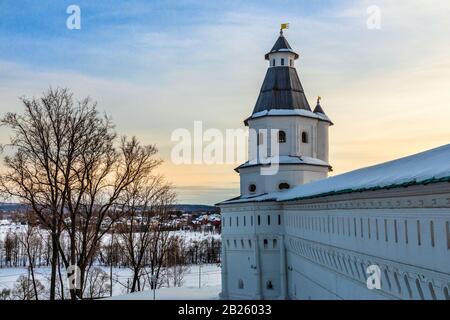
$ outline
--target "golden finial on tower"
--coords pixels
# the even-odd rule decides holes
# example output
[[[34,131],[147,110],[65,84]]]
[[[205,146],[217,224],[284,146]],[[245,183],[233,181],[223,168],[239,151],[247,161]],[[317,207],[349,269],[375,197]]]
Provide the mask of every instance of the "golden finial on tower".
[[[289,29],[289,23],[282,23],[280,29],[280,35],[284,34],[283,33],[283,29]]]

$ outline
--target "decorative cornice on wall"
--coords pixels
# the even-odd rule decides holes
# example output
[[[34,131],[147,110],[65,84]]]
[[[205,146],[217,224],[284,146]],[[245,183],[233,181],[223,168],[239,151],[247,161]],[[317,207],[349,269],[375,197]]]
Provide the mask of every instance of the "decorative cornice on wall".
[[[249,212],[254,211],[273,211],[282,210],[283,208],[282,203],[272,202],[255,202],[253,203],[243,203],[231,204],[221,207],[221,212],[224,213]]]
[[[365,270],[369,265],[377,265],[381,268],[382,283],[386,283],[385,276],[385,271],[389,274],[391,284],[388,291],[385,285],[380,289],[380,293],[400,299],[405,297],[398,291],[397,284],[394,277],[395,272],[399,278],[399,281],[403,283],[405,274],[411,280],[410,285],[415,291],[416,287],[412,280],[418,279],[423,286],[422,290],[427,290],[428,283],[432,282],[439,300],[442,296],[444,287],[450,288],[449,274],[446,274],[413,266],[396,261],[386,260],[380,257],[372,256],[357,252],[316,242],[293,236],[286,236],[285,243],[286,249],[292,253],[330,270],[336,274],[349,278],[357,282],[362,286],[366,286],[366,282],[367,278],[362,269],[357,270],[363,265]],[[349,267],[348,262],[353,263],[353,266]],[[341,268],[337,267],[338,263]],[[403,285],[400,289],[404,289]]]
[[[439,183],[430,185],[412,186],[405,188],[399,188],[388,190],[367,191],[365,192],[344,194],[311,199],[291,201],[283,203],[283,208],[287,211],[303,209],[308,210],[360,209],[391,209],[414,208],[450,208],[450,183]]]

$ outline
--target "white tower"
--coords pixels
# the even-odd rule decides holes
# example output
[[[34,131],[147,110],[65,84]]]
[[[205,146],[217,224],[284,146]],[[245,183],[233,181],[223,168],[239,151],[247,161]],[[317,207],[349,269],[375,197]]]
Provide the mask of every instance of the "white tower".
[[[241,193],[239,197],[220,203],[222,214],[222,297],[233,299],[287,299],[287,273],[284,237],[284,221],[283,212],[279,204],[270,200],[270,193],[282,192],[297,185],[325,178],[331,169],[328,160],[328,129],[332,122],[325,114],[318,101],[316,108],[312,112],[295,69],[295,61],[300,56],[293,51],[280,30],[280,35],[270,52],[265,55],[265,59],[269,61],[269,66],[258,98],[251,116],[244,121],[258,138],[257,148],[266,151],[270,161],[261,161],[259,157],[254,161],[248,161],[235,169],[240,175],[240,185]],[[267,133],[275,129],[279,152],[275,155]],[[262,170],[273,166],[275,162],[277,170],[268,174]]]
[[[316,108],[312,112],[295,68],[295,61],[300,56],[292,50],[281,30],[280,35],[270,52],[265,55],[265,59],[269,61],[269,66],[257,101],[251,116],[245,120],[245,124],[256,133],[258,148],[268,148],[265,152],[269,157],[269,164],[266,160],[249,161],[235,169],[240,174],[241,182],[241,195],[249,196],[286,190],[295,186],[316,180],[326,178],[331,168],[328,162],[328,128],[332,123],[326,115],[320,105],[320,97],[318,99]],[[279,130],[278,135],[275,139],[278,144],[278,150],[279,157],[275,157],[274,151],[271,145],[270,136],[275,130]],[[262,172],[261,169],[270,165],[274,166],[276,162],[280,164],[275,174]],[[274,159],[270,163],[271,155]]]

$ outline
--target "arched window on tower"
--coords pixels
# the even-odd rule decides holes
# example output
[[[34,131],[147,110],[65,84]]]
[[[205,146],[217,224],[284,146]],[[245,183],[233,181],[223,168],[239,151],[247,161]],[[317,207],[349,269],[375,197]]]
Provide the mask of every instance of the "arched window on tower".
[[[244,289],[244,281],[241,279],[239,279],[238,282],[238,289]]]
[[[284,66],[285,65],[284,61],[285,62],[284,58],[281,58],[281,65]]]
[[[275,66],[275,59],[273,59],[272,62],[272,66]]]
[[[281,143],[286,143],[286,132],[281,130],[278,133],[278,142]]]
[[[302,133],[301,139],[302,137],[302,143],[308,143],[308,133],[304,131]]]

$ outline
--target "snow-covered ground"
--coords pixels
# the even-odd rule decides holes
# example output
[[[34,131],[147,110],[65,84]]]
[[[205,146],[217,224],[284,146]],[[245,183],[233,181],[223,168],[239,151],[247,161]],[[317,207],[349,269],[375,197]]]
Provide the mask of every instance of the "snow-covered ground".
[[[216,265],[203,265],[201,272],[201,287],[199,290],[199,266],[192,265],[184,277],[182,287],[161,288],[156,291],[156,299],[218,299],[218,295],[220,291],[220,267]],[[113,268],[113,297],[116,299],[153,299],[153,293],[146,291],[127,295],[127,283],[129,278],[131,282],[132,274],[128,268]],[[28,268],[0,268],[0,291],[4,289],[13,289],[18,278],[22,275],[28,275]],[[208,232],[180,230],[170,232],[172,236],[177,236],[185,240],[188,244],[193,242],[205,240],[220,240],[220,234],[213,232]],[[4,240],[8,233],[18,234],[26,232],[28,226],[6,220],[0,220],[0,241]],[[50,267],[35,268],[36,278],[47,287],[50,277]],[[110,243],[110,235],[106,234],[101,241],[105,244]],[[99,267],[109,275],[110,271],[109,267]],[[42,234],[48,231],[41,230]]]
[[[220,266],[213,264],[201,265],[201,272],[199,272],[199,266],[195,265],[189,267],[189,271],[185,275],[183,279],[183,283],[181,287],[164,287],[156,290],[155,295],[156,299],[163,300],[207,300],[218,299],[221,288]],[[124,285],[127,283],[127,279],[131,279],[131,271],[128,269],[113,268],[113,297],[106,299],[123,300],[149,300],[153,299],[153,292],[149,290],[128,294]],[[0,291],[4,289],[12,289],[18,277],[22,275],[27,275],[27,268],[0,268]],[[35,272],[37,279],[46,284],[49,278],[50,272],[50,268],[37,268]],[[109,268],[103,267],[101,268],[109,274]],[[199,289],[199,277],[201,286]]]
[[[209,231],[200,231],[180,230],[175,231],[170,231],[171,235],[176,236],[182,238],[188,242],[196,241],[200,241],[209,239],[214,238],[214,240],[220,240],[221,236],[220,233]],[[28,226],[18,223],[14,223],[8,220],[0,220],[0,241],[5,239],[8,232],[17,234],[19,233],[26,232]],[[105,234],[102,239],[102,243],[110,243],[110,234]],[[41,230],[41,232],[45,233],[45,230]]]
[[[219,294],[221,290],[221,284],[220,267],[214,264],[202,265],[200,274],[199,270],[199,266],[192,266],[184,278],[184,284],[180,287],[173,287],[157,289],[155,292],[155,300],[215,300],[219,299]],[[153,300],[153,291],[149,290],[145,290],[145,291],[122,295],[114,296],[110,298],[106,300]],[[199,276],[201,280],[200,288],[199,286]]]

